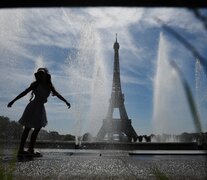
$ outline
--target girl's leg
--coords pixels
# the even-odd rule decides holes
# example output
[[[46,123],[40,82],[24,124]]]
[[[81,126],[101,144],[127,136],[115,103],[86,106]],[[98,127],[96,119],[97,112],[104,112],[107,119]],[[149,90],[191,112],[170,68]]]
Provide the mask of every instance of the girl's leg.
[[[31,130],[31,128],[25,127],[22,134],[21,139],[20,146],[19,147],[19,151],[17,152],[21,153],[24,152],[24,148],[26,141],[27,138],[30,130]]]
[[[37,136],[41,128],[35,128],[32,133],[29,147],[28,151],[32,153],[34,152],[34,146],[36,142]]]

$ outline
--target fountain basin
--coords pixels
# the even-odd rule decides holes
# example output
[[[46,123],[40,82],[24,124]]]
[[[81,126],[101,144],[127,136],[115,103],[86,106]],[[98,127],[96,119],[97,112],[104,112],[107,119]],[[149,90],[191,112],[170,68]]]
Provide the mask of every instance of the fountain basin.
[[[136,142],[132,143],[122,142],[83,142],[82,141],[81,146],[77,147],[74,141],[37,141],[36,144],[36,148],[41,148],[62,149],[86,149],[91,150],[96,149],[111,150],[109,149],[116,150],[207,150],[207,143],[199,144],[195,142]],[[19,143],[19,141],[9,141],[11,142],[5,141],[0,141],[1,146],[4,147],[18,147]]]

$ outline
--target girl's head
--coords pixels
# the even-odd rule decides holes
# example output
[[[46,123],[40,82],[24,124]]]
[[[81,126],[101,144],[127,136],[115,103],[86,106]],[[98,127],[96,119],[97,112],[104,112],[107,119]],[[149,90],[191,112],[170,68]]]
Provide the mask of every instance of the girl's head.
[[[50,76],[49,72],[47,68],[39,68],[35,74],[34,73],[36,80],[36,81],[40,82],[44,82],[50,84],[51,82],[51,74]]]
[[[53,85],[51,81],[51,74],[50,76],[49,72],[47,68],[39,68],[35,74],[34,75],[36,79],[35,83],[34,81],[33,83],[35,84],[36,88],[39,83],[43,83],[49,87],[47,88],[52,88],[54,89]],[[34,89],[31,93],[31,96],[30,101],[33,99],[34,95]]]

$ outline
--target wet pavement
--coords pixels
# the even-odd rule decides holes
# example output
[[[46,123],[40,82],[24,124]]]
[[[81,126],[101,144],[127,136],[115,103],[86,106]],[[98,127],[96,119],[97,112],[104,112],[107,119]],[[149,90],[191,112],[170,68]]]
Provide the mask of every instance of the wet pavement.
[[[6,172],[11,169],[13,179],[55,179],[53,180],[60,179],[169,179],[207,179],[206,155],[199,151],[195,151],[189,152],[184,155],[176,152],[172,153],[166,151],[165,153],[161,152],[153,153],[152,152],[144,153],[146,151],[121,151],[113,150],[115,151],[105,150],[69,150],[47,149],[39,149],[44,156],[40,158],[35,158],[32,160],[27,160],[23,162],[18,162],[12,153],[12,151],[7,150],[1,153],[1,164]]]

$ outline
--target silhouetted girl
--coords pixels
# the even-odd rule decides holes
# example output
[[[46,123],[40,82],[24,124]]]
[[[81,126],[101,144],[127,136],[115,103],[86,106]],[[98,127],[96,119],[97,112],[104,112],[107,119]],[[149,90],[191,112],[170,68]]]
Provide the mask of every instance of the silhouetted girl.
[[[17,96],[17,97],[8,104],[7,107],[12,107],[13,103],[17,100],[21,98],[31,91],[32,91],[31,95],[30,102],[26,107],[22,116],[18,122],[24,126],[24,130],[22,134],[21,140],[18,153],[18,156],[27,155],[37,156],[41,156],[41,154],[37,152],[34,152],[34,147],[37,137],[38,134],[41,128],[46,126],[47,124],[47,120],[46,113],[44,105],[47,101],[47,99],[51,92],[53,96],[57,96],[60,100],[64,101],[68,107],[69,109],[70,107],[70,103],[61,96],[55,89],[51,81],[51,76],[46,68],[39,68],[35,74],[36,81],[31,84],[29,88],[28,88]],[[35,128],[34,129],[31,135],[31,138],[29,146],[28,151],[24,151],[24,148],[26,140],[31,129],[31,128]]]

